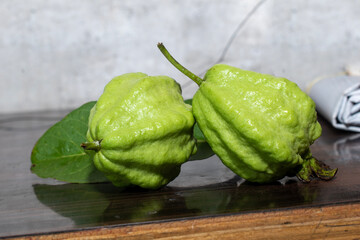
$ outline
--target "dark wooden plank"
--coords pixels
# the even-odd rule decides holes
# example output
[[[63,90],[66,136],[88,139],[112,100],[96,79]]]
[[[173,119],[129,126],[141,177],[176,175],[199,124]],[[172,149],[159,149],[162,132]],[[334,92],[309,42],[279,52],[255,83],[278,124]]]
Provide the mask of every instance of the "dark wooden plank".
[[[348,204],[306,208],[291,209],[279,211],[270,211],[242,214],[236,214],[225,216],[212,217],[155,223],[126,226],[104,227],[91,229],[37,236],[25,236],[16,239],[19,240],[47,240],[70,239],[136,239],[211,239],[272,239],[276,240],[287,239],[297,240],[308,239],[357,239],[360,235],[360,203],[356,204]]]
[[[66,184],[50,179],[41,179],[30,172],[30,156],[31,150],[36,141],[46,129],[65,113],[44,113],[9,116],[0,116],[0,232],[0,238],[29,235],[74,231],[91,228],[115,226],[120,227],[188,219],[240,215],[311,207],[316,208],[323,207],[327,205],[352,204],[360,202],[360,135],[334,130],[326,122],[321,121],[324,130],[322,136],[312,147],[313,154],[319,159],[339,168],[338,176],[333,180],[328,182],[315,181],[309,184],[302,184],[292,177],[272,184],[258,185],[245,182],[223,166],[216,156],[207,160],[184,163],[181,175],[166,187],[156,191],[149,191],[138,189],[130,189],[121,192],[110,184]]]

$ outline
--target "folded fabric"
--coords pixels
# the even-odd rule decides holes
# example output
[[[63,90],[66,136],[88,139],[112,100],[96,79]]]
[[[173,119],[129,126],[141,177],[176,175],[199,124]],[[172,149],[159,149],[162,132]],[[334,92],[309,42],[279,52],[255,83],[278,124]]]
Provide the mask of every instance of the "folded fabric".
[[[356,76],[337,76],[339,77],[324,78],[314,83],[308,90],[309,95],[314,101],[316,103],[317,111],[331,123],[336,128],[356,132],[360,132],[360,77]]]

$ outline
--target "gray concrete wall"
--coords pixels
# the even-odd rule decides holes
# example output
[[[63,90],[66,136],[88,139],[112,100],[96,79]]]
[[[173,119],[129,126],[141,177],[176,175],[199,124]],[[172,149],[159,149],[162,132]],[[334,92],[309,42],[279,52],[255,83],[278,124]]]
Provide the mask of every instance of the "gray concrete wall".
[[[112,77],[129,72],[144,72],[150,75],[169,75],[182,84],[184,98],[190,98],[198,88],[170,65],[157,49],[156,42],[163,42],[177,59],[195,73],[200,74],[219,60],[230,38],[235,36],[221,62],[243,68],[286,77],[297,83],[303,89],[315,78],[322,75],[331,75],[343,70],[345,65],[360,62],[360,1],[356,0],[268,0],[258,1],[242,0],[185,0],[181,1],[171,0],[92,0],[1,0],[0,5],[0,82],[0,113],[74,108],[88,101],[97,99],[102,92],[104,86]],[[244,19],[248,20],[238,28]]]

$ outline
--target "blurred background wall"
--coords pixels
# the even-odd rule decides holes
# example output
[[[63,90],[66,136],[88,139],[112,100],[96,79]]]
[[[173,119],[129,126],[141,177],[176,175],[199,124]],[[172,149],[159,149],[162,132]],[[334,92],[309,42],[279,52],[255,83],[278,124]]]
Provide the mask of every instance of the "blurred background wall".
[[[318,76],[336,74],[344,69],[346,65],[360,62],[360,1],[356,0],[263,0],[259,1],[249,0],[123,0],[119,1],[111,0],[1,0],[0,5],[0,27],[1,31],[0,44],[0,113],[7,113],[56,109],[71,109],[91,100],[96,100],[102,92],[105,85],[112,77],[129,72],[144,72],[150,75],[167,75],[176,79],[183,87],[184,98],[191,98],[197,87],[168,63],[156,47],[157,42],[163,42],[178,61],[195,73],[200,74],[217,62],[221,62],[242,68],[285,77],[295,82],[304,90],[309,83]]]

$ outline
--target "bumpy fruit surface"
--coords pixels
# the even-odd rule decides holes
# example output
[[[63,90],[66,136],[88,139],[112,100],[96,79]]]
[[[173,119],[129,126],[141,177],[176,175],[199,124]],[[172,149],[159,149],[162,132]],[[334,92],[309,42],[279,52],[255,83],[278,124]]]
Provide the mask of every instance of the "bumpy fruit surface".
[[[309,155],[309,147],[321,134],[321,127],[317,120],[314,102],[294,83],[286,79],[244,70],[226,65],[218,64],[209,69],[204,78],[203,82],[193,98],[193,109],[195,117],[209,144],[223,162],[227,166],[240,176],[250,181],[257,182],[269,182],[284,177],[291,169],[302,164]]]
[[[189,156],[196,151],[195,141],[192,135],[194,121],[191,106],[184,103],[179,84],[169,77],[163,76],[149,76],[143,73],[128,73],[112,79],[106,86],[103,93],[90,113],[87,137],[88,142],[82,145],[86,150],[95,150],[94,162],[96,167],[105,174],[108,179],[116,186],[123,187],[130,185],[137,185],[144,188],[155,189],[167,184],[179,174],[181,165],[188,160]]]
[[[168,52],[161,42],[158,47],[167,59],[177,68],[200,86],[194,97],[192,103],[194,116],[209,145],[227,167],[247,181],[263,183],[274,181],[289,175],[296,175],[301,181],[309,182],[314,175],[324,180],[330,180],[336,173],[337,169],[332,170],[327,166],[315,159],[310,152],[310,146],[321,134],[321,127],[318,121],[314,101],[307,95],[294,83],[287,79],[245,70],[222,64],[215,65],[208,70],[203,79],[190,72],[176,61]]]

